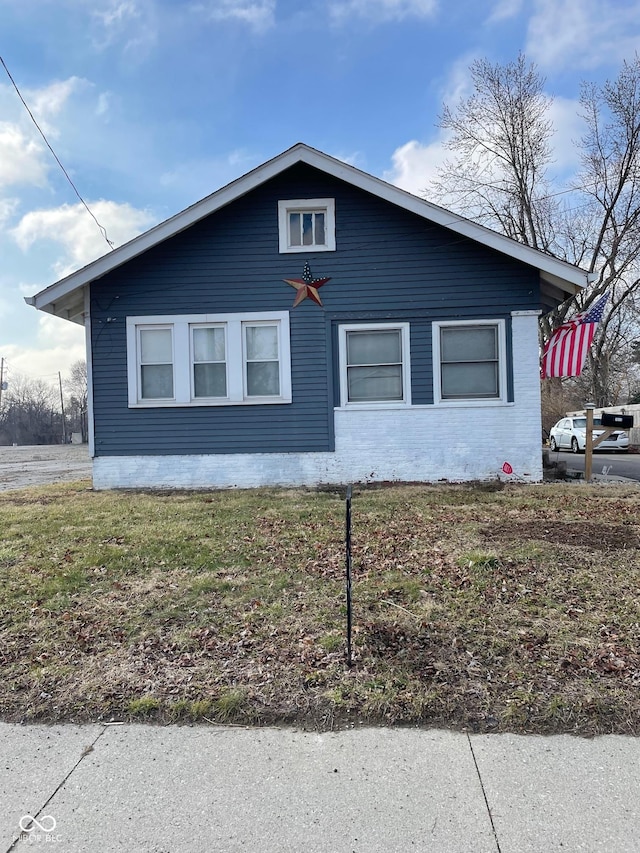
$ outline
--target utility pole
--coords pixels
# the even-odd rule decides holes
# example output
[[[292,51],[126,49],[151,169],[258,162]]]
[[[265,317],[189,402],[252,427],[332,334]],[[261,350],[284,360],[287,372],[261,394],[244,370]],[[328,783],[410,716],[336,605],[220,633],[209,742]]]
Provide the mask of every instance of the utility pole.
[[[59,370],[58,375],[59,379],[60,397],[61,402],[62,422],[62,445],[66,444],[66,431],[65,416],[63,396],[61,374]]]

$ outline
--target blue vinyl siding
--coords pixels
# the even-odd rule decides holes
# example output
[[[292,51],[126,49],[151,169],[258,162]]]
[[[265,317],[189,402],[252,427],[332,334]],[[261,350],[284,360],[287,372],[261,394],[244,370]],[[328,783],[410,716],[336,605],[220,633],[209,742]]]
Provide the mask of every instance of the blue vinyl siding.
[[[412,399],[415,405],[433,403],[431,322],[437,320],[507,318],[508,349],[511,353],[510,311],[538,309],[540,299],[537,271],[307,166],[298,165],[91,285],[95,439],[97,455],[327,451],[333,449],[333,409],[338,391],[335,327],[341,322],[411,321]],[[125,324],[127,316],[246,312],[291,311],[292,404],[128,409]],[[277,203],[280,199],[328,197],[336,199],[336,252],[279,254]],[[307,299],[292,311],[295,290],[283,282],[284,278],[299,278],[308,259],[314,277],[332,277],[320,290],[323,308]]]

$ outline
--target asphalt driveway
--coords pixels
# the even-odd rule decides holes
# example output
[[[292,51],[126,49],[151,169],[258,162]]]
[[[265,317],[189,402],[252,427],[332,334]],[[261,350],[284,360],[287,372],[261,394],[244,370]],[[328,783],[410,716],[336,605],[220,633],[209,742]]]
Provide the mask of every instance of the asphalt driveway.
[[[640,454],[634,453],[595,452],[593,455],[592,468],[593,475],[600,480],[611,480],[617,478],[623,478],[633,481],[640,481]],[[549,457],[552,462],[565,461],[569,470],[585,472],[585,453],[575,454],[570,452],[560,451],[553,452],[549,450]]]

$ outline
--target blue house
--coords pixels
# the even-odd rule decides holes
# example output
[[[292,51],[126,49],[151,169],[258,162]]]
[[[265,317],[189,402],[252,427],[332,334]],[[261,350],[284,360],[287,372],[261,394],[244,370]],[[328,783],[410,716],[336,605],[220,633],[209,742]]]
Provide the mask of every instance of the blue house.
[[[524,482],[542,479],[538,317],[588,283],[586,272],[502,236],[300,143],[177,215],[28,299],[28,304],[85,326],[90,398],[90,447],[95,487],[238,487],[380,481],[460,481],[499,477],[505,469]]]

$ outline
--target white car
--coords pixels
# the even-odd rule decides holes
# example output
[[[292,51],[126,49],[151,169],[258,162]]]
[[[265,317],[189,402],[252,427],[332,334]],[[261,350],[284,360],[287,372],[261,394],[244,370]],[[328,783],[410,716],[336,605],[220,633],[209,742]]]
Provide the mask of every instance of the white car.
[[[579,417],[566,417],[557,422],[550,432],[550,447],[551,451],[562,450],[570,450],[574,453],[584,452],[586,444],[586,416]],[[607,450],[624,452],[628,450],[629,444],[628,434],[621,430],[616,430],[594,450]],[[603,429],[594,428],[593,435],[594,439],[603,433]],[[600,418],[594,416],[594,427],[601,426]]]

